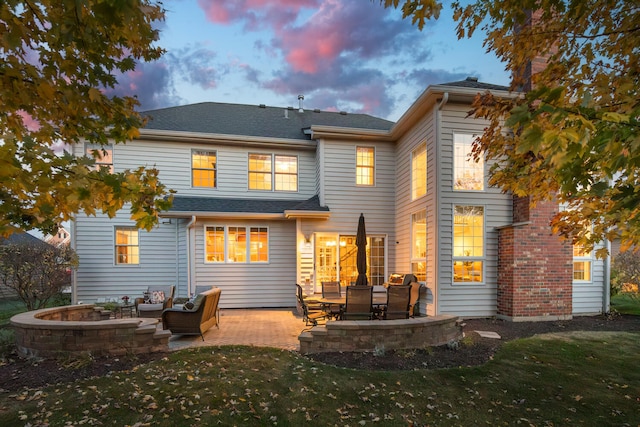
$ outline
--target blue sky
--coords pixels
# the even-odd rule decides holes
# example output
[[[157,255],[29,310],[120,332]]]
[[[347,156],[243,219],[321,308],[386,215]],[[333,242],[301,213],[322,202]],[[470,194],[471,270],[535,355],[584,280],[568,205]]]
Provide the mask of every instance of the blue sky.
[[[495,56],[486,52],[480,32],[471,39],[457,40],[449,2],[445,1],[439,20],[428,22],[422,32],[408,20],[402,20],[399,11],[383,8],[378,0],[176,0],[165,2],[166,20],[158,26],[161,30],[159,44],[168,52],[155,63],[140,64],[137,70],[121,77],[118,94],[137,94],[143,110],[208,101],[276,106],[297,106],[299,93],[305,96],[304,107],[369,114],[396,121],[428,85],[462,80],[468,76],[478,77],[482,82],[509,85],[509,76]]]

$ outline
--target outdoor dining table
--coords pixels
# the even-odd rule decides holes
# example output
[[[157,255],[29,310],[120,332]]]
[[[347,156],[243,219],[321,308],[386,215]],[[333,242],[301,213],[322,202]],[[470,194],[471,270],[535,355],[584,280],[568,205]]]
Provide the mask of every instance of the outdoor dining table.
[[[346,305],[346,296],[336,297],[320,297],[318,298],[314,297],[312,298],[314,302],[318,302],[326,304],[333,304]],[[373,297],[372,304],[375,306],[382,306],[387,304],[387,293],[373,293]]]

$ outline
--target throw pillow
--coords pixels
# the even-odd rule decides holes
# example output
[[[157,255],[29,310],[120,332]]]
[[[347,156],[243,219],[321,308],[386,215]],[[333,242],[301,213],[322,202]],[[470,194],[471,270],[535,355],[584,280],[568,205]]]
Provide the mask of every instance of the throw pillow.
[[[164,291],[152,291],[151,294],[151,303],[154,304],[163,303],[165,299],[165,295]]]

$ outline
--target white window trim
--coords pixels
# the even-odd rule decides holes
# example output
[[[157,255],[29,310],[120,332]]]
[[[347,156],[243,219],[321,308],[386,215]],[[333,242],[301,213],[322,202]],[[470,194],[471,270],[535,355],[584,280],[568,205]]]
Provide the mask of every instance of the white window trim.
[[[256,192],[288,193],[298,193],[300,190],[300,160],[298,155],[294,154],[277,153],[255,152],[249,152],[247,155],[247,191]],[[254,189],[250,188],[250,181],[249,177],[250,173],[259,171],[251,171],[249,168],[249,164],[251,155],[271,156],[271,189],[266,190],[264,189]],[[297,170],[296,174],[297,180],[297,186],[296,190],[276,190],[276,175],[278,175],[276,171],[276,157],[292,157],[296,159]],[[289,176],[293,174],[285,174]],[[267,172],[260,172],[263,173]]]
[[[141,250],[141,234],[139,230],[135,226],[127,225],[115,225],[113,228],[113,234],[112,238],[113,246],[113,263],[114,267],[121,268],[139,268],[141,265],[141,259],[142,255]],[[131,247],[135,245],[117,245],[117,233],[118,229],[137,230],[138,232],[138,242],[137,246],[138,250],[138,262],[134,264],[135,263],[118,263],[117,260],[118,255],[117,250],[118,247],[123,246]]]
[[[451,244],[452,242],[451,280],[452,286],[473,286],[486,285],[487,240],[487,210],[485,205],[477,204],[454,204],[452,212],[452,228],[451,230],[452,236]],[[483,256],[479,257],[475,256],[471,257],[461,256],[454,256],[453,251],[455,236],[455,215],[456,207],[483,207]],[[454,262],[461,261],[463,262],[468,261],[472,262],[477,261],[482,262],[481,281],[455,281],[454,278],[455,274],[454,267]]]
[[[356,145],[354,149],[355,169],[355,179],[356,187],[363,187],[370,188],[376,186],[377,178],[376,180],[377,172],[377,151],[375,146],[361,145]],[[373,175],[372,179],[374,180],[372,184],[357,184],[358,178],[358,148],[365,148],[373,150]]]
[[[95,159],[96,162],[94,166],[97,170],[101,166],[110,166],[110,172],[114,174],[115,152],[114,148],[115,144],[111,143],[106,144],[102,147],[100,144],[85,142],[84,145],[84,151],[83,155],[89,157],[94,158],[88,150],[104,150],[102,149],[110,150],[111,154],[111,163],[101,162],[97,159]]]
[[[412,201],[417,200],[427,195],[427,176],[428,172],[427,159],[428,161],[427,152],[427,146],[426,141],[423,141],[411,151],[410,159],[411,169],[410,184],[411,182],[411,195]],[[425,184],[424,182],[425,189],[423,194],[418,195],[414,195],[415,191],[415,187],[414,186],[415,182],[414,175],[415,172],[414,167],[414,158],[417,153],[424,151],[425,161],[424,167],[425,177]]]
[[[192,148],[191,151],[190,164],[190,168],[191,188],[198,189],[212,189],[210,190],[218,189],[218,177],[219,179],[218,168],[219,162],[218,151],[205,148]],[[213,170],[215,175],[215,181],[213,187],[205,186],[195,186],[193,173],[194,169],[193,164],[193,158],[194,152],[204,152],[211,153],[215,154],[216,160],[216,165],[215,169],[208,169],[198,168],[198,170]]]
[[[580,256],[573,256],[572,271],[572,281],[576,283],[593,283],[593,266],[594,262],[593,257],[593,252],[589,252],[588,255]],[[574,267],[575,262],[589,262],[589,274],[590,280],[579,279],[575,279],[574,276],[575,272]]]
[[[456,146],[456,136],[471,136],[473,141],[479,135],[475,133],[465,132],[455,132],[454,130],[452,137],[452,153],[453,167],[452,186],[452,190],[456,192],[471,192],[476,193],[485,192],[487,189],[487,184],[486,163],[483,158],[482,173],[482,189],[478,190],[472,189],[456,189],[456,178],[457,164],[456,159],[457,157],[455,152]]]

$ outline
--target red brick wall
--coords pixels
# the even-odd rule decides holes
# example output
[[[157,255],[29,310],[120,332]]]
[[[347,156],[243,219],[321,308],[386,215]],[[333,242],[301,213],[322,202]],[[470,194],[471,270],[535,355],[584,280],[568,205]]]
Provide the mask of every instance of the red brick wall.
[[[571,244],[552,234],[549,222],[552,216],[557,212],[558,206],[555,202],[540,203],[528,211],[529,222],[518,224],[499,230],[498,290],[497,303],[499,316],[515,320],[552,320],[571,317],[572,309],[572,291],[573,257]],[[520,209],[519,218],[525,215],[521,200],[514,200],[514,220],[516,210]]]

